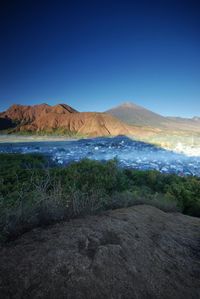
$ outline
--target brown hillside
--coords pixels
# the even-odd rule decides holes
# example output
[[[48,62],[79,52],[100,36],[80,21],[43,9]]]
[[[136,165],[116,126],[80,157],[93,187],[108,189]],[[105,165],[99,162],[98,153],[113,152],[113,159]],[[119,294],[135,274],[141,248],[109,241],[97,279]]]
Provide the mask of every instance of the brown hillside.
[[[68,114],[77,112],[76,110],[69,106],[64,104],[60,104],[53,106],[51,106],[47,104],[43,104],[31,106],[18,105],[14,104],[6,111],[0,114],[1,117],[6,117],[12,120],[22,123],[30,123],[34,121],[40,117],[43,117],[48,116],[53,117],[53,115],[60,114]]]
[[[10,129],[9,123],[15,123],[15,128],[13,132],[21,131],[20,132],[26,131],[35,132],[46,131],[50,132],[59,129],[63,129],[67,131],[83,135],[92,136],[105,136],[109,135],[113,136],[120,135],[135,135],[152,134],[154,131],[147,129],[145,130],[140,128],[131,126],[124,123],[120,120],[113,116],[105,113],[91,112],[79,112],[66,104],[61,104],[54,106],[50,106],[46,104],[39,105],[31,106],[15,105],[11,106],[8,110],[0,114],[0,118],[3,120],[8,120],[3,124],[7,123]],[[5,129],[5,126],[0,129]]]

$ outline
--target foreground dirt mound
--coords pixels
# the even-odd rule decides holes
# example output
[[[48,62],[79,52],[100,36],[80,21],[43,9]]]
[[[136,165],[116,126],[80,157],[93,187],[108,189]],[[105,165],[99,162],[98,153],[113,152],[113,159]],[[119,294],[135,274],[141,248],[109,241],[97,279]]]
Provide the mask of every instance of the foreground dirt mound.
[[[110,298],[135,298],[139,299],[174,298],[200,298],[200,219],[190,217],[179,214],[167,214],[155,208],[148,206],[136,206],[136,207],[108,212],[100,216],[93,216],[60,224],[43,229],[37,229],[24,235],[19,239],[0,249],[0,298],[6,298]]]

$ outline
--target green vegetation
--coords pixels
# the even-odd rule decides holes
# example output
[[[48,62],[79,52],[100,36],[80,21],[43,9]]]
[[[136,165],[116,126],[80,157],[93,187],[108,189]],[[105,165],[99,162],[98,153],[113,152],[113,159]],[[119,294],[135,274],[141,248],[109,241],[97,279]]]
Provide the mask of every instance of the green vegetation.
[[[52,163],[49,159],[40,155],[6,154],[0,154],[0,228],[2,240],[7,240],[35,227],[75,217],[98,213],[104,210],[130,206],[137,204],[149,204],[157,207],[165,211],[181,211],[186,214],[200,217],[200,179],[196,177],[179,177],[175,175],[168,175],[153,171],[141,171],[119,168],[115,159],[104,163],[88,160],[83,160],[77,163],[73,163],[66,167],[58,167]]]
[[[19,131],[15,129],[17,128],[8,128],[10,129],[0,130],[0,134],[12,134],[22,136],[64,136],[76,138],[85,137],[85,136],[78,133],[74,131],[71,131],[65,128],[49,129],[37,131],[33,131],[27,130]]]

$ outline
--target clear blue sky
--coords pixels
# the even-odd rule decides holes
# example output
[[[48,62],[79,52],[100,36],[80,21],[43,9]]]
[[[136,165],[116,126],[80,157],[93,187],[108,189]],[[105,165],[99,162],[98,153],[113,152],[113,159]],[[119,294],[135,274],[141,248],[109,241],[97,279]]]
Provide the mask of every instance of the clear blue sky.
[[[96,1],[72,1],[14,0],[2,0],[0,6],[0,110],[4,110],[13,103],[26,104],[36,104],[45,102],[52,104],[63,102],[68,104],[81,111],[102,111],[126,101],[132,101],[164,115],[172,115],[187,116],[200,115],[200,1],[191,0],[127,1],[106,1],[102,0]]]

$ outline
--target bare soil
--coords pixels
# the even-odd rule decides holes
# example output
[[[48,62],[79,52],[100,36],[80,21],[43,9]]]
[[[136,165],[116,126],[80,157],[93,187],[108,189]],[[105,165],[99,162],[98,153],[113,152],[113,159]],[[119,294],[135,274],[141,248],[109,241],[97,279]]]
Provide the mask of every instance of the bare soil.
[[[200,219],[187,216],[177,213],[169,214],[149,206],[142,205],[129,208],[106,212],[101,215],[73,220],[44,228],[36,229],[5,245],[0,248],[0,298],[40,298],[51,299],[55,298],[100,299],[110,298],[124,299],[129,298],[146,299],[169,298],[200,299]]]

